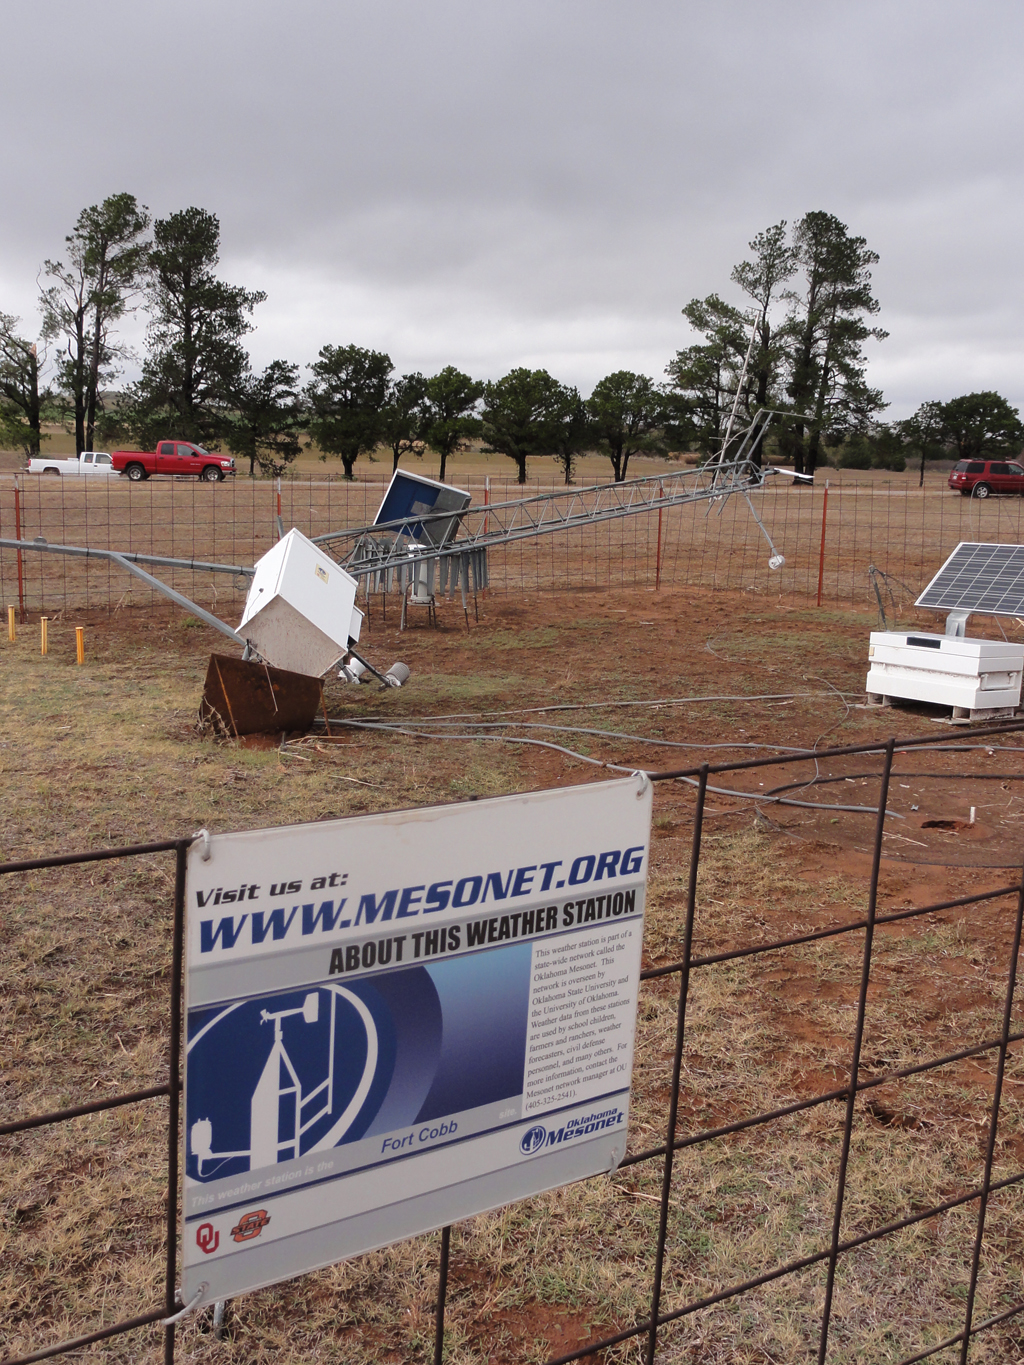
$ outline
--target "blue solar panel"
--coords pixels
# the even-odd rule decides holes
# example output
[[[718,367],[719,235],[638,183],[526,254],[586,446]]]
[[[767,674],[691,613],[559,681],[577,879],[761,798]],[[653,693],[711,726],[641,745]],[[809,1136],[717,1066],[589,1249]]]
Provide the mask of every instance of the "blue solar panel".
[[[396,534],[440,547],[453,537],[459,525],[459,515],[445,518],[436,515],[444,512],[463,513],[472,499],[468,492],[399,469],[394,475],[375,519],[375,525],[398,522],[405,518],[410,520],[396,529]]]
[[[937,610],[974,612],[1013,616],[1024,615],[1024,545],[961,542],[917,599],[916,605]]]

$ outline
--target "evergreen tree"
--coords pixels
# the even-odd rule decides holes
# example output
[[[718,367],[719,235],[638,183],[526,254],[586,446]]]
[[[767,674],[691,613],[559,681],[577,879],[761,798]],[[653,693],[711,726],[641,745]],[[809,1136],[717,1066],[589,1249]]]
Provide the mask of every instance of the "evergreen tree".
[[[1024,429],[1017,409],[995,391],[983,391],[961,396],[945,403],[934,401],[925,402],[912,417],[895,424],[906,447],[920,458],[919,486],[923,485],[925,462],[932,459],[987,459],[1019,456],[1024,442]]]
[[[140,381],[128,389],[121,415],[127,429],[146,447],[163,436],[172,436],[213,448],[230,435],[238,395],[243,391],[250,364],[240,339],[253,328],[249,316],[266,294],[225,283],[214,273],[219,260],[220,226],[216,216],[195,206],[154,223],[154,242],[150,253],[147,297],[152,318],[147,335],[148,350]]]
[[[19,319],[0,312],[0,442],[4,447],[24,450],[27,457],[38,456],[42,439],[41,424],[43,407],[50,397],[48,390],[40,389],[40,373],[43,363],[39,358],[37,344],[19,335],[17,329]]]
[[[417,372],[388,380],[386,401],[381,413],[380,440],[391,449],[393,460],[393,474],[397,471],[402,455],[414,450],[422,456],[422,446],[420,435],[424,425],[424,405],[427,382],[422,374]],[[441,477],[443,481],[443,459]]]
[[[867,386],[862,345],[869,338],[882,339],[888,334],[866,322],[880,310],[872,294],[870,267],[879,259],[862,237],[851,237],[847,226],[832,215],[817,210],[804,216],[794,229],[793,246],[796,263],[803,276],[803,289],[786,292],[792,310],[785,326],[789,367],[788,392],[796,417],[784,430],[781,445],[797,472],[813,474],[825,438],[837,441],[855,431],[863,431],[886,405],[880,392]]]
[[[942,419],[942,403],[931,401],[923,404],[912,417],[894,424],[894,430],[898,432],[906,448],[911,454],[919,457],[919,487],[923,487],[926,460],[948,457],[947,438]]]
[[[1005,398],[992,390],[962,396],[940,405],[938,414],[941,434],[958,459],[978,459],[1014,456],[1020,453],[1024,432],[1018,412]]]
[[[715,293],[702,300],[694,298],[682,311],[690,325],[705,340],[678,352],[666,369],[672,416],[670,424],[673,440],[710,455],[721,451],[729,414],[732,408],[749,339],[748,323],[740,310],[726,303]],[[740,397],[743,414],[749,417],[749,380],[745,392]]]
[[[258,375],[246,371],[234,396],[235,417],[227,440],[233,453],[249,460],[249,475],[253,478],[257,465],[266,476],[277,477],[299,456],[301,448],[299,437],[304,414],[298,391],[299,375],[298,366],[282,360],[274,360]]]
[[[561,398],[555,417],[554,432],[554,458],[561,468],[566,486],[572,485],[578,456],[591,445],[594,439],[594,427],[589,408],[575,387],[563,386]]]
[[[662,453],[664,444],[660,434],[665,422],[665,402],[661,391],[648,377],[627,371],[618,371],[599,381],[587,402],[598,446],[610,458],[616,483],[625,480],[630,457],[641,452]]]
[[[773,307],[781,295],[781,287],[796,271],[796,252],[786,241],[786,222],[782,221],[758,234],[749,244],[754,259],[742,262],[733,269],[731,277],[754,302],[753,321],[755,341],[748,377],[748,420],[756,411],[776,407],[780,372],[785,360],[785,348],[774,324]],[[761,425],[749,459],[759,468],[762,463],[762,448],[767,428]]]
[[[318,360],[310,366],[313,376],[304,391],[310,415],[308,425],[310,434],[322,452],[321,458],[336,454],[342,461],[346,479],[352,479],[354,465],[360,454],[372,452],[382,439],[384,410],[388,400],[389,380],[394,367],[388,355],[353,345],[342,347],[327,345],[320,350]]]
[[[452,366],[448,366],[425,382],[422,431],[427,444],[440,455],[439,480],[445,482],[447,459],[458,450],[465,449],[468,441],[481,432],[481,421],[477,413],[477,405],[483,395],[485,386]]]
[[[497,381],[486,383],[483,395],[482,429],[486,452],[505,454],[516,464],[518,484],[525,484],[528,458],[539,455],[552,455],[556,449],[558,416],[563,399],[561,385],[547,371],[518,367]]]
[[[56,358],[58,387],[69,405],[77,452],[94,449],[98,415],[102,408],[102,387],[115,377],[127,351],[113,340],[113,325],[130,309],[147,261],[148,248],[142,237],[150,225],[149,213],[131,194],[121,193],[82,211],[71,234],[65,238],[67,263],[47,260],[44,265],[45,275],[54,282],[41,294],[45,337],[60,342]]]

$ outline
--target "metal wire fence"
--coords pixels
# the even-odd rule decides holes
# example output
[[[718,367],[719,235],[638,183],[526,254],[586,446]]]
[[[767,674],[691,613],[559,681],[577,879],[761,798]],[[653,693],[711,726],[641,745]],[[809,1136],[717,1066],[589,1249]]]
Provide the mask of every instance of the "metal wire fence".
[[[781,571],[770,570],[768,546],[743,498],[673,507],[491,548],[488,575],[492,591],[520,593],[552,589],[688,586],[784,594],[820,594],[822,602],[839,604],[870,599],[868,570],[872,565],[916,590],[925,584],[960,539],[1020,543],[1024,502],[1018,498],[963,499],[947,489],[943,477],[932,473],[922,490],[907,480],[871,479],[822,475],[813,487],[796,486],[780,475],[751,495],[752,503],[786,562]],[[286,527],[295,526],[309,536],[372,522],[387,481],[282,480],[279,493],[272,482],[239,479],[220,485],[157,478],[135,486],[118,479],[94,480],[0,475],[0,536],[249,566],[276,541],[278,510]],[[116,611],[119,607],[151,605],[154,594],[115,566],[0,548],[0,599],[27,612]],[[160,570],[169,585],[220,615],[236,615],[245,597],[244,581],[198,571]],[[524,488],[494,479],[488,492],[493,502],[544,491],[536,482]],[[475,505],[484,501],[484,486],[469,482]]]
[[[638,1340],[648,1365],[672,1344],[672,1327],[716,1305],[732,1302],[817,1267],[824,1278],[814,1329],[805,1335],[817,1360],[865,1358],[848,1314],[839,1343],[833,1326],[843,1264],[862,1248],[875,1248],[903,1232],[973,1208],[973,1228],[957,1223],[946,1235],[964,1231],[963,1264],[968,1267],[960,1309],[948,1302],[947,1320],[925,1321],[912,1316],[910,1352],[889,1353],[906,1365],[933,1357],[966,1361],[978,1339],[995,1340],[998,1329],[1024,1310],[1024,1301],[1002,1289],[996,1297],[979,1286],[993,1254],[986,1241],[986,1221],[995,1199],[1024,1183],[1024,1170],[1006,1166],[1006,1149],[996,1158],[1008,1062],[1024,1034],[1014,1023],[1014,1004],[1024,911],[1024,881],[1018,879],[956,898],[896,909],[882,906],[879,885],[888,792],[897,759],[935,741],[932,736],[817,751],[818,764],[854,754],[879,758],[877,803],[865,913],[854,918],[779,938],[746,942],[699,954],[694,951],[698,927],[708,908],[697,884],[705,849],[704,826],[709,795],[780,768],[808,763],[806,753],[651,773],[654,783],[686,782],[695,793],[681,951],[677,959],[646,968],[644,983],[676,983],[674,1043],[654,1081],[664,1094],[662,1142],[627,1154],[620,1168],[660,1168],[657,1230],[642,1269],[647,1278],[648,1311],[547,1364],[566,1365]],[[830,940],[835,947],[848,940],[859,945],[860,969],[847,1005],[853,1018],[848,1037],[833,1043],[832,1065],[846,1080],[797,1099],[779,1094],[777,1105],[715,1124],[702,1124],[685,1116],[683,1071],[693,1046],[687,1031],[694,974],[730,971],[740,962]],[[720,1287],[710,1293],[688,1294],[672,1223],[674,1165],[682,1152],[697,1150],[736,1159],[729,1140],[830,1106],[838,1110],[833,1128],[838,1154],[831,1181],[831,1214],[820,1221],[831,1230],[811,1252],[777,1263],[769,1258],[754,1274],[729,1283],[729,1266],[719,1267]],[[873,970],[884,947],[880,936],[912,919],[930,922],[944,910],[996,906],[1006,967],[992,1031],[984,1037],[948,1037],[956,1046],[897,1067],[866,1063]],[[984,1152],[980,1179],[951,1189],[939,1202],[915,1199],[911,1174],[900,1200],[907,1213],[881,1222],[868,1216],[862,1203],[851,1209],[850,1162],[859,1097],[927,1075],[954,1087],[956,1066],[967,1059],[979,1070],[989,1095],[987,1114],[979,1122]],[[16,1117],[0,1125],[0,1134],[18,1135],[114,1107],[168,1100],[164,1300],[131,1319],[84,1328],[77,1337],[9,1357],[3,1365],[23,1365],[160,1323],[175,1313],[179,1185],[182,948],[186,838],[158,843],[0,864],[0,876],[14,878],[58,866],[169,853],[175,858],[167,1071],[149,1088],[56,1111]],[[441,1238],[433,1360],[441,1365],[445,1352],[445,1318],[450,1306],[451,1228]],[[762,1178],[761,1203],[770,1215],[779,1196],[766,1169]],[[175,1360],[175,1325],[162,1324],[164,1361]],[[1020,722],[972,731],[972,739],[1024,729]],[[910,1295],[913,1266],[905,1265],[897,1276],[899,1290]],[[578,1247],[578,1256],[602,1258],[601,1243]],[[709,1188],[707,1216],[714,1219],[717,1193]],[[736,1349],[744,1348],[742,1320]]]

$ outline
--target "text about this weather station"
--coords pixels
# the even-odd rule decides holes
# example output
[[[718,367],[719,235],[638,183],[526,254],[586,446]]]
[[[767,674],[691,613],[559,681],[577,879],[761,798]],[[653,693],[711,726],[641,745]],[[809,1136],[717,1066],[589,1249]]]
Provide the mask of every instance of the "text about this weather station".
[[[636,923],[534,944],[522,1112],[524,1117],[559,1103],[595,1096],[628,1084],[642,927]]]

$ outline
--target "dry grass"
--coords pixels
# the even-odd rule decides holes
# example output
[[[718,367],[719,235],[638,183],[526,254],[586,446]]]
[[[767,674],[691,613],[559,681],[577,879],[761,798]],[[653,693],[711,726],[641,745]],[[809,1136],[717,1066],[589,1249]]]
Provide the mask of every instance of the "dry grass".
[[[456,752],[376,735],[258,750],[200,740],[190,728],[207,637],[172,620],[108,641],[82,670],[19,646],[2,656],[0,850],[5,858],[220,828],[248,827],[515,790],[590,770],[492,744],[461,745]],[[7,878],[0,925],[0,1099],[5,1117],[160,1081],[165,1067],[171,861],[157,857]],[[0,1343],[12,1354],[157,1305],[161,1296],[165,1103],[157,1101],[0,1141]],[[453,1233],[447,1362],[542,1360],[647,1315],[662,1168],[652,1161],[463,1223]],[[863,937],[857,934],[693,972],[678,1131],[688,1134],[842,1085],[848,1060]],[[843,1109],[833,1103],[678,1154],[674,1174],[665,1285],[666,1307],[678,1306],[828,1244]],[[291,1363],[342,1359],[355,1365],[429,1358],[439,1239],[431,1235],[238,1300],[229,1307],[227,1340],[215,1342],[205,1313],[181,1329],[181,1360]],[[910,922],[878,930],[864,1061],[874,1075],[996,1034],[1013,908],[1001,901],[964,915]],[[992,1054],[866,1093],[858,1103],[843,1236],[907,1215],[978,1183],[994,1063]],[[973,1205],[863,1248],[840,1261],[830,1359],[886,1363],[960,1328],[969,1271]],[[808,878],[792,841],[753,828],[748,818],[730,834],[707,833],[701,866],[695,948],[700,953],[855,918],[865,910],[864,875],[821,854],[822,876]],[[684,1320],[663,1335],[665,1362],[795,1362],[813,1358],[825,1276],[820,1266]],[[460,709],[514,694],[521,705],[545,699],[503,634],[478,633],[475,676],[451,676],[443,638],[435,642],[437,670],[390,704],[402,709]],[[640,993],[631,1150],[663,1141],[675,1028],[677,977],[647,982]],[[678,958],[685,910],[688,795],[659,789],[646,944],[648,961]],[[995,1313],[1024,1293],[1020,1187],[992,1199],[977,1314]],[[995,1175],[1013,1174],[1024,1158],[1024,1071],[1018,1046],[1010,1059]],[[140,1331],[80,1354],[117,1365],[160,1359],[157,1333]],[[1022,1358],[1021,1329],[1012,1323],[977,1340],[971,1359],[1002,1364]],[[640,1361],[640,1344],[629,1342],[607,1360]],[[536,629],[530,650],[550,653],[551,641]],[[612,685],[642,695],[648,683],[618,679]],[[630,719],[656,734],[667,718]],[[577,665],[560,657],[553,678]]]
[[[724,1124],[843,1084],[864,937],[858,934],[700,970],[693,973],[683,1074],[683,1132]],[[841,1107],[831,1103],[717,1143],[685,1149],[675,1170],[667,1287],[668,1307],[675,1307],[828,1246],[841,1131]],[[990,1055],[868,1092],[858,1103],[842,1234],[848,1239],[947,1199],[979,1183],[995,1059]],[[1002,960],[973,942],[966,923],[894,926],[878,930],[863,1060],[866,1075],[881,1074],[998,1033],[1013,907],[1006,904],[1000,917],[1006,931]],[[862,1248],[840,1260],[829,1358],[890,1362],[960,1329],[966,1292],[975,1205]],[[865,889],[833,877],[809,896],[807,886],[778,867],[767,837],[752,832],[707,849],[699,884],[698,952],[734,941],[766,937],[748,905],[785,901],[788,933],[860,916]],[[798,1360],[813,1356],[824,1291],[824,1267],[816,1267],[703,1314],[666,1336],[666,1359],[683,1361]],[[1019,1233],[1024,1194],[1018,1186],[993,1200],[977,1313],[980,1319],[1019,1300],[1024,1281]],[[1024,1144],[1024,1067],[1018,1046],[1008,1069],[993,1178],[1019,1172]],[[654,894],[677,908],[675,917],[660,916],[650,943],[671,958],[683,887],[662,886]],[[971,1359],[1009,1361],[1021,1331],[1010,1326],[1008,1334],[979,1339]],[[970,975],[973,999],[941,1002],[959,974]],[[640,1055],[648,1070],[665,1066],[665,1028],[659,1058]],[[650,1139],[657,1134],[658,1105],[650,1107]]]

